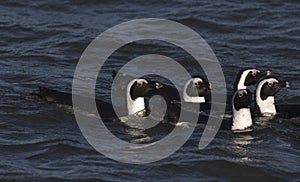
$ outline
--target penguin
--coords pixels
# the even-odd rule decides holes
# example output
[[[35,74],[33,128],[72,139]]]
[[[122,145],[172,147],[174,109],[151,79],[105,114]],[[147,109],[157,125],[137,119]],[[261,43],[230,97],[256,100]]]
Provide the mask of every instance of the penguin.
[[[264,116],[268,117],[275,116],[278,112],[275,105],[275,95],[283,88],[287,88],[291,86],[290,82],[286,81],[282,81],[272,76],[268,76],[259,81],[256,88],[256,95],[255,114],[259,116]]]
[[[196,103],[204,103],[206,102],[205,97],[207,94],[208,90],[212,89],[211,88],[211,84],[206,80],[200,76],[193,76],[193,78],[192,78],[186,82],[186,83],[183,90],[183,99],[185,102]],[[196,90],[196,93],[195,91],[193,92],[192,90]]]
[[[240,89],[235,92],[232,99],[232,108],[233,112],[232,125],[231,130],[243,130],[248,128],[252,126],[253,125],[251,111],[251,104],[253,100],[253,95],[249,89]]]
[[[146,97],[151,97],[151,92],[164,86],[161,83],[147,80],[148,79],[134,79],[128,84],[127,93],[127,113],[124,113],[124,115],[128,115],[145,110],[145,106],[144,99]],[[72,94],[70,93],[63,92],[48,88],[44,87],[39,87],[39,92],[30,94],[33,96],[37,96],[40,100],[52,103],[60,104],[64,105],[73,106],[72,101]],[[117,117],[113,107],[111,103],[104,101],[100,99],[96,99],[96,105],[100,115],[102,118],[107,119],[115,118]],[[84,104],[88,100],[92,99],[84,96],[75,95],[76,97],[83,101]],[[79,108],[84,110],[84,105]],[[91,111],[94,112],[96,111]]]
[[[151,82],[145,79],[133,79],[128,85],[126,94],[127,96],[127,103],[128,115],[131,115],[144,110],[146,109],[145,106],[145,102],[144,98],[150,96],[151,91],[156,89],[160,89],[164,86],[160,83],[156,82]]]

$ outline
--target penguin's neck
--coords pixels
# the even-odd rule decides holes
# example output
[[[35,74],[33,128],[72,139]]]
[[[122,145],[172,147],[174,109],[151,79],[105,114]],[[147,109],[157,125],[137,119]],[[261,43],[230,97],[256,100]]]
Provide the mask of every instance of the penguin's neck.
[[[131,115],[141,111],[145,109],[145,102],[143,97],[139,97],[133,100],[130,94],[130,90],[135,81],[137,81],[137,79],[132,80],[128,85],[127,90],[127,103],[128,115]]]
[[[189,84],[192,80],[192,79],[186,83],[184,87],[183,94],[183,99],[185,102],[196,103],[205,103],[205,98],[204,96],[200,97],[202,96],[195,97],[192,97],[188,95],[187,94],[187,89]]]
[[[247,87],[246,85],[245,87],[245,82],[248,72],[243,72],[243,73],[240,78],[237,85],[237,90],[244,89],[248,88]]]
[[[205,98],[203,97],[191,97],[186,94],[183,94],[183,98],[185,102],[198,103],[205,103]]]
[[[131,97],[128,102],[127,100],[128,115],[131,115],[141,111],[145,109],[145,105],[144,98],[142,97],[140,97],[134,100],[131,100]]]
[[[275,101],[274,96],[270,96],[266,98],[268,99],[262,100],[259,93],[257,93],[256,98],[256,102],[261,114],[264,116],[272,116],[276,115]]]
[[[239,82],[239,83],[237,87],[237,90],[243,89],[247,89],[247,88],[244,84],[244,82],[240,81]]]
[[[233,117],[232,130],[242,130],[247,128],[251,126],[252,126],[252,120],[251,115],[250,108],[242,108],[237,111],[234,107],[233,110]]]

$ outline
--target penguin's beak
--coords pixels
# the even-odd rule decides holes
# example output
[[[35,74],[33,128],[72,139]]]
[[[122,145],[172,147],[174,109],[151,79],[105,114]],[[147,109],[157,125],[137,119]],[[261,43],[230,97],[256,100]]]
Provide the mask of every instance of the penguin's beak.
[[[206,88],[207,90],[211,90],[212,88],[212,84],[209,82],[203,82],[201,83],[196,85],[197,90],[198,89],[202,88]]]
[[[291,83],[287,81],[285,83],[285,87],[288,87],[286,88],[291,87]]]
[[[291,82],[285,81],[280,81],[279,83],[280,87],[284,88],[284,87],[288,88],[291,87]]]
[[[158,82],[148,81],[148,84],[147,84],[149,88],[153,89],[153,90],[162,88],[163,86],[164,85]]]
[[[158,89],[162,88],[164,86],[160,83],[156,82],[155,84],[155,88]]]
[[[270,70],[261,70],[261,73],[264,75],[269,76],[273,74],[274,73]]]
[[[147,84],[144,84],[148,86],[147,87],[153,90],[162,88],[163,86],[164,85],[158,82],[151,81],[147,81]]]

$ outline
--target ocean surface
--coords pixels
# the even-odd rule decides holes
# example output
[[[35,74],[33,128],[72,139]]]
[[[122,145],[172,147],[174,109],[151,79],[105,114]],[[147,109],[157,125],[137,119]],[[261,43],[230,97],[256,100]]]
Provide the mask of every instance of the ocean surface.
[[[300,2],[295,0],[231,1],[162,0],[144,1],[92,0],[88,1],[78,0],[55,0],[33,1],[1,0],[0,5],[0,153],[0,181],[7,181],[159,181],[300,181],[300,118],[282,119],[278,118],[261,124],[247,132],[237,133],[221,130],[210,144],[203,150],[198,150],[198,144],[204,128],[196,127],[193,134],[182,148],[167,158],[153,163],[139,165],[122,163],[108,158],[95,150],[87,141],[82,134],[71,111],[57,105],[41,102],[36,102],[25,99],[30,93],[37,91],[39,85],[66,92],[71,92],[73,75],[80,56],[91,41],[104,31],[122,22],[142,18],[160,18],[172,20],[186,25],[202,36],[214,51],[223,69],[228,89],[228,93],[232,93],[232,86],[235,76],[239,70],[249,67],[264,69],[271,69],[278,78],[292,82],[292,88],[280,90],[276,98],[276,103],[300,103]],[[189,56],[169,45],[161,42],[147,42],[139,41],[123,47],[111,56],[103,69],[97,83],[96,95],[106,100],[110,98],[111,72],[137,56],[147,53],[160,53],[189,63]],[[145,133],[127,129],[115,121],[106,125],[117,134],[128,136],[132,143],[150,142],[154,139]],[[168,135],[169,128],[161,128],[162,136]],[[195,73],[203,74],[202,70],[190,70]]]

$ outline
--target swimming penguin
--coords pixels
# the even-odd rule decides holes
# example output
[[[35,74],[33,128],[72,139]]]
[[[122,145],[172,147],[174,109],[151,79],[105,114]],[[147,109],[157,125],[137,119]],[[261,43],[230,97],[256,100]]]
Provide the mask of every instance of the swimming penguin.
[[[277,114],[277,110],[275,104],[275,96],[281,89],[286,87],[290,87],[290,82],[286,81],[281,81],[276,78],[272,76],[268,76],[270,77],[263,78],[257,85],[256,92],[256,115],[267,116],[273,116]]]
[[[134,79],[128,84],[127,91],[127,103],[128,115],[134,114],[141,111],[145,110],[145,102],[144,97],[146,97],[150,96],[151,91],[154,90],[159,89],[163,87],[163,85],[157,82],[151,82],[145,79]]]
[[[151,91],[162,88],[164,86],[160,83],[151,81],[144,79],[134,79],[128,84],[127,95],[127,113],[124,113],[124,115],[129,115],[141,111],[145,109],[144,98],[151,96]],[[41,99],[50,102],[65,105],[72,106],[72,94],[70,93],[62,92],[55,90],[43,87],[39,87],[39,93],[32,93],[32,95],[37,96]],[[96,99],[96,105],[98,110],[101,117],[105,119],[112,118],[116,118],[117,116],[111,103],[104,101],[100,99]],[[85,101],[93,99],[83,96],[75,95],[78,99],[82,100],[82,103],[88,103]],[[80,109],[86,109],[83,105]],[[91,111],[94,112],[96,111]]]
[[[208,90],[212,89],[211,88],[211,84],[206,80],[200,76],[194,76],[193,78],[187,81],[184,87],[183,92],[183,99],[185,102],[196,103],[205,103],[205,97],[207,94]],[[194,91],[191,90],[196,90],[196,92]]]
[[[251,104],[253,100],[253,95],[249,89],[240,89],[235,92],[233,96],[232,103],[233,116],[232,121],[232,126],[231,130],[242,130],[248,128],[253,125],[251,114]]]

